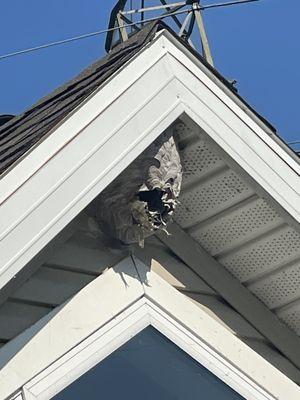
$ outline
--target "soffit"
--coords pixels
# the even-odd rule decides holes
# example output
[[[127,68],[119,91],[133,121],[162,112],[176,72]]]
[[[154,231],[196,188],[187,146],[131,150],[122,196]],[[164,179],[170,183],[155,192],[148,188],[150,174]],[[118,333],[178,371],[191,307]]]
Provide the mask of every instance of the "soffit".
[[[5,364],[6,354],[10,354],[11,349],[22,348],[22,335],[26,335],[26,330],[31,327],[40,324],[42,320],[58,310],[60,305],[72,297],[109,268],[115,265],[124,258],[128,257],[128,252],[117,249],[107,249],[104,243],[92,234],[89,229],[88,216],[83,213],[80,217],[80,222],[74,223],[74,230],[68,236],[64,235],[65,242],[56,245],[50,244],[51,251],[45,253],[44,260],[41,265],[30,265],[31,271],[25,280],[21,276],[17,276],[14,288],[10,291],[8,298],[0,308],[0,348],[4,347],[0,353],[0,370]],[[166,281],[186,296],[228,330],[247,344],[296,383],[300,384],[300,371],[286,358],[240,314],[233,308],[215,291],[208,285],[194,272],[157,238],[153,237],[146,240],[145,248],[138,247],[134,249],[135,255],[141,259]]]
[[[107,250],[104,243],[87,231],[88,217],[83,211],[72,223],[70,227],[65,228],[63,232],[55,238],[29,263],[23,269],[1,292],[0,303],[0,347],[4,346],[41,319],[76,294],[88,284],[103,273],[107,269],[114,266],[124,258],[128,256],[128,252],[120,250]]]
[[[241,373],[246,372],[246,376],[261,388],[269,388],[269,393],[273,393],[275,397],[284,398],[284,394],[289,393],[292,399],[299,390],[296,386],[264,360],[244,345],[205,312],[199,309],[159,277],[147,267],[135,258],[121,263],[115,268],[105,273],[77,295],[54,315],[49,323],[50,319],[46,319],[41,326],[33,327],[24,338],[27,345],[11,359],[2,371],[3,377],[6,377],[2,390],[4,398],[24,386],[37,396],[44,390],[45,395],[49,387],[55,389],[54,384],[61,375],[56,374],[59,366],[65,367],[66,361],[71,360],[70,366],[72,371],[74,367],[73,359],[81,350],[87,348],[86,344],[92,344],[88,356],[98,353],[98,348],[94,346],[95,338],[101,338],[103,333],[109,332],[107,338],[111,343],[110,327],[119,325],[118,333],[124,334],[129,326],[140,330],[151,322],[156,327],[162,327],[161,320],[152,314],[149,322],[148,314],[146,319],[138,319],[143,323],[138,325],[130,318],[135,312],[141,310],[140,304],[142,296],[146,296],[146,303],[153,309],[162,309],[165,314],[174,319],[171,323],[178,325],[176,321],[182,321],[183,325],[182,329],[187,329],[192,333],[196,332],[198,340],[202,343],[202,349],[209,349],[210,354],[216,350],[215,360],[209,359],[212,366],[222,357]],[[40,384],[44,377],[49,377],[48,372],[53,373],[54,382],[46,379],[46,385]],[[130,320],[125,326],[119,324],[121,317]],[[36,357],[32,349],[41,349],[40,357]],[[191,333],[185,348],[190,347],[192,337]],[[59,340],[55,340],[55,331],[59,332]],[[232,367],[226,374],[232,376]],[[274,387],[274,378],[280,385]],[[118,295],[112,297],[112,291]],[[49,352],[49,343],[51,343],[51,351]],[[105,352],[108,345],[105,341]],[[67,381],[59,380],[62,384]],[[28,364],[29,368],[23,368]],[[156,315],[162,316],[161,312]],[[45,371],[49,365],[50,369]]]
[[[185,122],[177,130],[178,142],[182,156],[185,178],[182,196],[182,206],[175,218],[178,223],[234,275],[238,277],[247,286],[251,280],[266,276],[274,270],[279,271],[287,265],[299,260],[299,239],[294,230],[288,226],[283,216],[269,203],[269,199],[262,196],[251,183],[246,180],[219,154],[214,145],[205,134],[200,134]],[[248,259],[250,264],[239,262],[243,259],[239,252],[246,251],[249,246],[254,246],[259,243],[258,249],[249,252],[256,257]],[[266,258],[268,254],[273,252],[276,248],[280,253],[271,267],[267,262],[275,260]],[[272,242],[274,247],[268,253],[263,246],[266,238],[266,243]],[[230,256],[238,252],[237,263],[226,262]],[[21,301],[25,302],[24,289],[17,293]],[[281,250],[277,248],[283,237],[287,238]],[[25,316],[24,312],[14,311],[17,318]],[[292,250],[286,247],[292,237],[293,241]],[[260,270],[253,269],[253,264],[259,264]],[[4,315],[9,316],[13,314],[11,310]],[[35,320],[39,319],[41,315],[36,313]],[[31,299],[28,301],[34,303],[38,299]],[[40,306],[44,308],[43,301],[40,301]],[[43,277],[38,277],[37,281],[41,281]],[[44,269],[43,276],[48,275]],[[48,297],[47,301],[55,302]],[[292,289],[292,299],[295,294]],[[289,302],[283,305],[289,307]],[[29,288],[27,294],[33,290]],[[247,276],[250,272],[254,275]],[[30,325],[35,321],[30,320]],[[79,285],[75,291],[80,289]],[[232,232],[229,227],[233,227]],[[260,260],[260,256],[265,258]],[[21,327],[25,330],[25,325]]]
[[[41,185],[35,185],[38,188],[42,187],[41,193],[36,194],[36,197],[40,195],[43,200],[43,204],[40,201],[37,202],[39,206],[41,204],[43,205],[38,209],[41,214],[43,213],[43,218],[45,213],[45,210],[42,211],[42,206],[44,206],[44,199],[48,199],[50,197],[48,193],[49,185],[53,184],[54,187],[54,181],[56,179],[55,183],[56,185],[59,185],[60,188],[67,185],[64,184],[65,180],[59,180],[58,174],[56,172],[53,173],[54,168],[57,168],[58,165],[56,165],[60,160],[59,157],[53,157],[53,159],[50,160],[46,160],[50,162],[44,164],[40,164],[40,161],[43,163],[44,161],[39,159],[39,164],[37,170],[35,172],[37,172],[35,176],[30,174],[32,174],[32,167],[30,167],[30,171],[26,172],[27,175],[24,175],[24,177],[26,179],[26,183],[22,182],[22,184],[19,182],[20,179],[18,173],[21,173],[19,168],[21,164],[15,168],[14,171],[5,178],[11,177],[13,175],[13,180],[6,179],[4,183],[6,183],[8,189],[7,197],[11,197],[7,200],[6,203],[1,211],[3,211],[3,218],[9,227],[9,229],[6,230],[6,227],[3,229],[4,232],[3,235],[6,235],[8,237],[7,233],[13,230],[17,231],[17,229],[14,229],[17,226],[19,230],[20,227],[20,230],[25,228],[22,227],[26,225],[26,230],[28,228],[25,222],[27,223],[27,220],[25,221],[25,218],[22,217],[26,214],[26,216],[29,215],[28,206],[26,202],[26,206],[24,204],[23,198],[26,198],[27,195],[28,199],[26,199],[29,204],[29,207],[31,207],[32,204],[34,204],[37,198],[31,199],[32,193],[35,192],[32,190],[32,186],[30,184],[39,179],[42,174],[49,173],[49,176],[47,176],[49,178],[49,184],[47,180],[43,179],[44,186]],[[164,42],[164,39],[162,39],[161,44],[162,44],[161,49],[163,49],[162,52],[164,60],[162,64],[164,63],[164,65],[161,65],[161,71],[159,73],[153,73],[155,76],[155,82],[158,81],[160,77],[162,81],[162,84],[154,94],[151,92],[152,97],[150,98],[152,102],[151,105],[153,104],[157,105],[160,102],[158,101],[152,101],[154,98],[153,96],[156,95],[159,91],[159,94],[161,91],[165,97],[160,98],[160,101],[164,102],[165,107],[168,107],[167,101],[173,102],[170,104],[170,110],[174,111],[175,116],[178,116],[179,113],[182,112],[185,106],[184,99],[182,101],[180,95],[177,94],[177,96],[173,95],[177,93],[177,87],[178,86],[176,82],[176,86],[175,86],[175,80],[172,77],[170,77],[170,71],[165,70],[170,67],[168,54],[172,51],[177,51],[178,49],[171,49],[172,46],[170,46],[170,49],[166,49],[166,45],[169,46],[169,43],[166,41],[166,43]],[[75,163],[74,159],[75,153],[78,153],[77,149],[76,152],[74,149],[76,145],[79,147],[80,140],[82,140],[84,135],[81,130],[80,133],[82,135],[79,137],[79,135],[76,136],[76,143],[75,140],[73,141],[72,146],[66,146],[66,143],[63,143],[63,147],[59,148],[65,150],[68,147],[69,155],[71,155],[72,150],[73,152],[72,156],[69,157],[69,164],[64,162],[64,166],[59,166],[60,173],[65,176],[72,176],[73,179],[73,175],[75,176],[74,163]],[[16,252],[18,251],[18,249],[12,249],[16,251],[7,251],[7,253],[10,253],[7,255],[7,261],[5,264],[11,266],[11,264],[18,264],[18,267],[16,269],[22,264],[19,256],[18,259],[15,257]],[[161,118],[165,118],[162,124],[163,125],[164,122],[166,125],[175,119],[173,115],[171,115],[171,112],[169,112],[169,107],[168,112],[170,113],[168,115],[170,122],[165,122],[166,119],[164,115],[163,116],[161,114],[158,116],[159,113],[161,110],[154,110],[157,111],[157,116],[155,117],[151,114],[149,112],[147,113],[147,119],[149,117],[149,119]],[[85,149],[86,154],[89,151],[90,148],[95,149],[95,144],[91,144],[92,140],[99,140],[99,135],[92,136],[90,132],[86,139],[89,139],[84,141],[85,144],[88,142],[88,146]],[[20,207],[15,207],[17,211],[16,214],[10,212],[5,212],[4,211],[10,207],[10,205],[13,204],[13,200],[18,201],[18,196],[19,198],[22,198],[22,201]],[[69,214],[71,214],[70,208],[72,203],[73,207],[73,203],[69,202],[72,201],[66,195],[68,194],[67,192],[65,196],[61,196],[67,205],[68,209],[68,216],[64,215],[64,219],[69,222],[70,220]],[[41,144],[38,149],[36,149],[39,153],[40,158],[45,157],[45,151],[50,151],[48,146],[43,146],[45,143]],[[94,179],[96,181],[97,178],[97,182],[99,181],[99,175],[101,177],[100,173],[98,171],[89,170],[88,175],[91,180]],[[86,187],[83,188],[83,185],[85,185],[85,180],[80,179],[77,185],[74,185],[73,189],[77,191],[82,190],[86,190]],[[113,149],[109,150],[106,154],[108,154],[113,159],[111,160],[111,165],[114,166],[113,160],[115,160],[117,155],[113,155]],[[53,215],[55,212],[57,213],[59,211],[55,209],[55,211],[53,206],[53,210],[49,207],[46,209],[51,210],[51,213],[52,221],[54,221],[57,215]],[[23,163],[28,161],[30,164],[33,161],[34,156],[31,154],[25,160],[23,160]],[[158,50],[153,50],[155,46],[149,46],[148,48],[148,59],[151,52]],[[242,199],[243,197],[248,196],[248,193],[245,193],[242,189],[239,189],[242,193],[240,193],[240,198]],[[57,150],[57,144],[54,144],[53,154],[56,156],[59,151]],[[137,64],[144,56],[147,58],[144,53],[146,53],[145,51],[144,53],[140,54],[140,58],[135,60]],[[146,107],[141,108],[141,111],[136,119],[141,118],[142,119],[142,117],[139,116],[142,114],[142,112],[146,113],[145,111]],[[28,242],[26,242],[26,246],[23,243],[18,246],[24,249],[26,248],[27,251]],[[84,170],[81,167],[83,165],[83,160],[85,161],[85,159],[80,159],[80,172]],[[25,241],[25,238],[27,238],[27,235],[19,235],[23,237],[20,238],[20,241]],[[116,76],[114,82],[120,80],[122,74]],[[161,133],[162,128],[161,127],[156,130],[159,131],[161,129],[160,132],[155,132],[153,135],[156,135]],[[61,211],[62,208],[65,209],[66,205],[63,206],[61,203],[59,203],[59,207]],[[226,186],[226,178],[227,180],[232,178],[232,176],[226,176],[224,177]],[[193,79],[195,76],[189,74],[187,80],[191,81],[191,75]],[[12,250],[5,244],[5,248],[3,244],[4,250]],[[127,142],[131,142],[136,139],[135,137],[132,136],[131,140],[127,140]],[[81,113],[82,109],[78,111],[76,114],[76,117],[79,113],[82,119]],[[50,238],[50,233],[49,233],[49,242],[54,235],[51,230],[51,235],[53,236]],[[147,140],[149,140],[150,143],[152,135],[150,138],[150,134],[147,136]],[[58,134],[58,130],[60,134],[58,136],[61,137],[61,131],[58,129],[55,133]],[[107,89],[107,87],[104,87],[102,91],[99,92],[102,93]],[[16,185],[16,187],[11,188],[11,184],[13,182],[14,185]],[[148,97],[145,104],[150,104]],[[186,94],[184,93],[184,89],[182,88],[179,89],[182,90],[184,97]],[[19,243],[19,240],[10,241],[16,243]],[[178,69],[178,73],[181,73],[180,65]],[[47,197],[44,192],[42,193],[42,190],[47,191]],[[111,146],[116,148],[116,151],[119,151],[119,149],[116,146]],[[77,198],[75,194],[72,196],[72,199]],[[161,78],[161,71],[164,73],[164,76]],[[104,118],[104,123],[107,122],[101,113],[101,117]],[[129,107],[129,102],[127,100],[126,106]],[[231,174],[230,171],[225,172],[225,174]],[[89,199],[91,199],[92,194],[89,193]],[[66,126],[69,121],[66,121],[65,124],[62,125]],[[197,69],[195,64],[193,64],[193,68]],[[125,134],[122,134],[122,138],[124,140]],[[192,182],[190,181],[187,185],[192,185]],[[103,169],[107,166],[107,161],[105,166],[102,166]],[[209,208],[205,211],[209,213],[210,211]],[[209,81],[209,77],[205,77],[207,81]],[[203,86],[203,92],[207,89]],[[58,190],[55,189],[55,194],[58,193]],[[211,85],[214,85],[213,82],[209,82]],[[219,168],[222,168],[222,165],[220,163]],[[130,129],[130,134],[134,130]],[[39,248],[40,251],[40,243],[39,246],[37,245],[37,248]],[[93,101],[93,99],[90,100],[89,104]],[[95,186],[93,186],[94,193],[95,191]],[[152,91],[157,88],[151,88]],[[167,90],[170,92],[170,94],[167,94]],[[143,116],[143,120],[145,121],[145,116]],[[99,150],[99,146],[97,147],[97,152]],[[100,151],[97,153],[97,156],[100,154]],[[77,173],[76,169],[76,174],[79,176],[79,172]],[[32,229],[32,225],[30,226],[30,231]],[[171,61],[175,63],[175,59]],[[172,86],[170,82],[172,78]],[[97,105],[97,110],[98,110],[99,104]],[[65,171],[63,171],[63,168],[65,166]],[[126,117],[127,118],[128,112],[126,113]],[[127,129],[127,126],[124,128],[124,130]],[[51,135],[51,138],[53,138],[54,135]],[[93,193],[93,196],[98,195]],[[230,204],[230,201],[227,201],[228,204]],[[74,126],[72,127],[72,131],[74,129]],[[141,130],[144,129],[145,127],[142,127]],[[124,145],[120,145],[120,147],[123,147]],[[39,234],[43,231],[40,230]],[[126,132],[126,135],[128,135],[128,132]],[[67,139],[70,141],[73,139]],[[80,146],[82,150],[83,146]],[[95,154],[91,151],[91,154]],[[52,171],[51,174],[48,171]],[[82,186],[79,186],[79,184],[82,184]],[[70,196],[70,190],[68,190]],[[23,224],[21,229],[21,223]],[[188,103],[189,99],[186,100]],[[168,88],[163,91],[163,89]],[[112,113],[110,113],[111,118]],[[219,181],[217,180],[217,185]],[[53,202],[53,204],[58,202]],[[88,202],[85,203],[86,206]],[[97,122],[100,124],[100,121]],[[68,129],[69,132],[71,129]],[[87,171],[84,172],[87,174]],[[28,262],[28,259],[25,261]],[[11,274],[11,271],[8,272]],[[122,109],[122,113],[124,110]],[[119,129],[121,133],[121,129]],[[112,130],[114,135],[114,131]],[[136,133],[131,135],[135,135]],[[34,166],[34,170],[36,167]],[[28,177],[30,175],[30,179]],[[77,211],[77,213],[81,211]],[[125,144],[126,147],[127,143]],[[185,56],[182,54],[182,56]],[[164,80],[167,79],[167,81]],[[220,88],[218,89],[220,91]],[[93,104],[95,106],[94,102]],[[152,109],[154,106],[152,106]],[[89,161],[91,157],[89,158]],[[86,165],[83,166],[86,167]],[[13,174],[15,172],[16,174]],[[36,229],[36,232],[38,229]],[[6,240],[9,241],[9,239]],[[30,256],[33,257],[33,255]],[[186,83],[191,83],[191,82]],[[124,120],[127,121],[126,119]]]
[[[298,335],[300,335],[300,235],[296,229],[298,224],[291,226],[285,215],[269,196],[258,189],[251,180],[242,175],[228,163],[216,146],[203,131],[186,118],[186,119],[176,126],[178,146],[180,150],[184,173],[183,188],[180,198],[181,204],[175,215],[175,221],[199,244],[257,297]]]

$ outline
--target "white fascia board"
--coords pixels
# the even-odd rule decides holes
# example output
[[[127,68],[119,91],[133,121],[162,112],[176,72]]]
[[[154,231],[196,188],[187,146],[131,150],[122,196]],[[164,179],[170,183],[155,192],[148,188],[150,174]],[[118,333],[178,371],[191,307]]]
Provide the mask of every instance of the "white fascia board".
[[[0,209],[0,252],[1,256],[0,275],[0,289],[11,279],[48,243],[160,134],[180,115],[185,112],[289,213],[296,221],[300,222],[299,165],[273,141],[265,131],[241,108],[210,77],[207,69],[177,41],[166,32],[161,32],[157,38],[98,91],[26,157],[0,181],[0,193],[4,195]]]
[[[182,113],[183,109],[176,95],[175,78],[167,67],[166,54],[162,43],[157,41],[118,74],[102,90],[98,92],[62,125],[37,147],[14,169],[0,183],[0,193],[5,193],[9,196],[0,205],[0,252],[1,256],[0,275],[0,288],[16,275],[22,268],[29,261],[84,208]],[[21,185],[18,179],[18,175],[21,167],[32,171]],[[11,194],[8,181],[13,175],[18,186]],[[39,159],[42,164],[33,171],[34,159]]]
[[[285,160],[288,165],[299,173],[300,163],[299,159],[288,146],[284,144],[270,128],[230,89],[209,69],[182,44],[168,31],[163,31],[164,36],[173,44],[172,53],[175,57],[178,55],[178,60],[183,60],[179,53],[183,53],[198,69],[194,70],[201,80],[223,101],[228,105],[233,112],[242,117],[245,123],[269,145],[278,155],[280,157]],[[198,68],[202,72],[199,76]]]
[[[107,109],[143,76],[158,61],[164,56],[165,50],[158,47],[153,48],[151,52],[152,60],[140,58],[141,53],[148,49],[149,44],[111,76],[91,94],[65,118],[56,126],[37,144],[33,146],[34,154],[32,154],[32,147],[28,152],[24,158],[17,162],[17,164],[5,175],[0,179],[0,205],[6,201],[17,190],[24,184],[40,169],[52,158],[81,132],[89,126],[91,122]],[[101,139],[104,140],[108,133],[105,134],[101,132]],[[133,107],[130,112],[134,111]]]
[[[138,303],[133,310],[129,308],[143,297],[144,292],[131,258],[127,258],[119,263],[116,267],[110,269],[93,281],[62,307],[58,313],[44,326],[37,332],[32,332],[32,338],[7,363],[0,371],[0,400],[4,400],[23,386],[27,382],[95,332],[99,328],[105,326],[119,314],[125,311],[125,317],[139,308]],[[23,333],[16,341],[22,341]]]
[[[151,306],[157,311],[156,318],[151,319],[151,324],[177,344],[193,357],[192,349],[197,348],[199,353],[203,350],[202,357],[197,359],[223,381],[225,373],[227,383],[247,399],[298,399],[300,392],[300,388],[293,382],[240,340],[215,319],[197,306],[166,282],[154,272],[150,272],[148,268],[139,260],[135,258],[135,264],[144,287],[145,295],[155,306]],[[161,309],[166,315],[170,315],[174,320],[179,322],[178,330],[183,329],[182,326],[192,334],[199,338],[198,348],[193,340],[184,344],[178,336],[178,343],[174,335],[170,338],[166,324],[161,324],[158,315]],[[255,390],[249,389],[252,385]]]
[[[150,318],[146,299],[142,298],[118,315],[110,322],[103,327],[99,329],[93,334],[44,371],[31,380],[23,387],[32,395],[34,400],[46,400],[50,399],[75,380],[77,379],[119,348],[134,336],[150,325]],[[26,395],[24,400],[31,400],[26,398]]]
[[[182,51],[176,43],[168,43],[169,59],[170,65],[177,79],[178,84],[177,91],[185,107],[186,113],[231,157],[297,221],[300,222],[300,165],[280,146],[240,107],[224,91],[225,87],[220,81],[218,86],[209,76],[208,69],[189,53],[189,58],[185,57]]]
[[[190,299],[180,293],[137,259],[128,258],[115,268],[104,273],[80,292],[38,333],[32,339],[1,371],[0,400],[19,390],[23,390],[24,400],[48,400],[68,385],[90,369],[147,326],[152,325],[167,337],[245,398],[253,400],[299,400],[300,388],[242,342],[216,320],[194,304]]]
[[[183,102],[186,114],[204,130],[229,156],[285,210],[290,214],[295,221],[300,222],[300,177],[298,173],[292,169],[269,147],[264,145],[259,138],[253,136],[253,132],[249,130],[239,118],[226,118],[226,112],[221,120],[214,110],[208,106],[208,102],[202,103],[199,96],[189,90],[183,82],[178,81],[178,91]],[[222,103],[219,103],[219,110],[221,110]]]

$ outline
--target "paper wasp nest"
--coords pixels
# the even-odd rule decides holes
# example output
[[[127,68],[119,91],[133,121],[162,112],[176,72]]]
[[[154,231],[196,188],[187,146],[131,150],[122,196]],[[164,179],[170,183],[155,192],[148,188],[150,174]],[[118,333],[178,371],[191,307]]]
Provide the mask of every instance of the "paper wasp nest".
[[[112,239],[116,239],[127,245],[137,243],[143,246],[144,239],[159,230],[165,230],[177,205],[182,181],[182,169],[179,154],[171,130],[163,134],[153,143],[101,193],[97,201],[94,216],[101,231]]]

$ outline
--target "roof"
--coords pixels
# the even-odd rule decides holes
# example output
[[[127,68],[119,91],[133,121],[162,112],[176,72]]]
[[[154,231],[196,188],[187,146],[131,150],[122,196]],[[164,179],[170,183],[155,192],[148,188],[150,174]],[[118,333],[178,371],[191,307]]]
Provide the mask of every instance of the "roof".
[[[72,80],[60,87],[37,103],[22,114],[14,118],[7,123],[0,130],[0,175],[41,139],[55,126],[69,114],[89,96],[96,89],[152,39],[159,28],[161,24],[155,23],[148,25],[137,34],[131,37],[128,41],[117,46],[113,51],[90,66]]]
[[[5,124],[14,117],[13,115],[5,114],[1,115],[0,116],[0,126]]]
[[[183,44],[212,71],[217,78],[224,84],[253,112],[274,133],[276,132],[274,127],[247,104],[237,93],[236,89],[216,70],[209,65],[201,55],[180,38],[166,25],[160,21],[156,21],[146,25],[142,30],[132,36],[125,42],[118,45],[106,56],[97,61],[86,69],[73,79],[60,87],[53,92],[42,99],[22,114],[8,121],[5,125],[0,127],[0,175],[6,171],[29,150],[42,139],[59,123],[66,117],[92,93],[154,38],[156,33],[160,30],[166,29],[170,32]]]
[[[178,257],[214,291],[197,282],[194,273],[190,280],[191,285],[183,289],[204,304],[203,294],[218,297],[211,302],[220,306],[221,320],[232,311],[230,307],[222,307],[227,302],[242,318],[237,317],[239,329],[246,324],[241,322],[244,317],[251,327],[240,336],[247,339],[262,340],[264,345],[277,347],[274,357],[282,352],[281,369],[284,362],[289,365],[286,375],[299,383],[300,357],[299,320],[299,285],[294,284],[299,275],[300,239],[296,232],[300,223],[299,194],[299,165],[273,139],[266,127],[239,101],[228,83],[221,83],[215,71],[168,31],[163,30],[149,43],[123,66],[98,90],[82,100],[82,106],[69,110],[69,117],[56,123],[55,129],[45,130],[46,140],[42,141],[5,175],[0,181],[1,204],[0,209],[0,251],[1,255],[0,276],[0,302],[5,302],[0,310],[3,344],[37,321],[54,307],[74,294],[100,271],[98,247],[101,241],[97,238],[92,244],[89,223],[86,237],[74,240],[80,244],[78,251],[74,251],[73,240],[74,231],[83,230],[79,217],[97,196],[161,134],[172,128],[177,141],[185,174],[181,199],[182,209],[174,216],[177,224],[172,236],[161,238],[169,254],[172,249],[173,255],[170,268],[175,269]],[[81,247],[88,246],[88,254],[94,254],[92,269],[87,271],[87,257]],[[106,246],[103,262],[105,268],[115,264],[106,259],[108,252]],[[59,259],[58,241],[62,244],[64,255]],[[178,268],[179,276],[187,271],[181,264]],[[294,332],[278,320],[278,315]],[[149,34],[157,31],[160,25],[156,25]],[[171,277],[177,289],[180,285]],[[5,351],[10,345],[6,344],[1,351]]]

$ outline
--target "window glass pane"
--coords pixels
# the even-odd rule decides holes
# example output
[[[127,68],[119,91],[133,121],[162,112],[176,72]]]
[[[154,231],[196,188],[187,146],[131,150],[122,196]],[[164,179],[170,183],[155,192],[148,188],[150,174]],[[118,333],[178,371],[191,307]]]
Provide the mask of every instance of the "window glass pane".
[[[85,399],[92,400],[100,399],[111,400],[123,399],[127,400],[192,400],[196,399],[211,400],[235,400],[243,398],[205,368],[180,349],[173,343],[153,328],[149,326],[92,369],[78,379],[60,393],[53,398],[57,400],[81,400]]]

